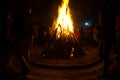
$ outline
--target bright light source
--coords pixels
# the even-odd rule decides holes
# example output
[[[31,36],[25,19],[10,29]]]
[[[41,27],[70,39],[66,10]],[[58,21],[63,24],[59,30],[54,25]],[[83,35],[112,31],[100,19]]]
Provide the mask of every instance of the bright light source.
[[[90,24],[87,22],[85,22],[85,25],[88,26]]]
[[[91,26],[90,22],[85,22],[84,25],[87,26]]]

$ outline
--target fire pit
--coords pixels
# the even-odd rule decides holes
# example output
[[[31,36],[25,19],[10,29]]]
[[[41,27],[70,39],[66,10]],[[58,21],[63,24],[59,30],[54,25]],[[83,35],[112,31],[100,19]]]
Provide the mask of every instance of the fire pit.
[[[77,40],[75,35],[74,32],[73,22],[72,17],[71,19],[70,9],[68,5],[69,4],[69,0],[62,0],[62,2],[60,6],[58,8],[58,18],[53,22],[53,26],[50,28],[52,29],[50,35],[51,35],[50,39],[47,44],[44,48],[42,53],[41,56],[44,57],[52,57],[59,58],[57,57],[64,58],[68,58],[76,56],[83,56],[85,54],[80,45],[78,40]]]

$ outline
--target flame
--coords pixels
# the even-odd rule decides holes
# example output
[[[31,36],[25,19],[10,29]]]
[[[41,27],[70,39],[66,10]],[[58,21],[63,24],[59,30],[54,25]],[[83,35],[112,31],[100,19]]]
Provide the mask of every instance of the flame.
[[[67,36],[71,34],[72,33],[74,33],[73,24],[70,12],[70,9],[68,5],[69,4],[69,0],[62,0],[62,2],[61,6],[58,7],[58,17],[56,21],[54,23],[55,28],[56,32],[57,39],[58,38],[60,38],[61,34],[63,36]]]

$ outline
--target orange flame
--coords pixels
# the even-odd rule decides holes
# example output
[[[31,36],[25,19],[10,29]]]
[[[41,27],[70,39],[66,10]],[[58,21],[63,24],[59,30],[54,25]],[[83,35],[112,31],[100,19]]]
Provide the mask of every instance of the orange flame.
[[[56,21],[55,21],[53,25],[55,26],[56,33],[56,37],[59,38],[60,38],[61,34],[63,36],[67,36],[71,34],[72,33],[74,33],[73,24],[70,12],[70,9],[68,5],[69,4],[69,0],[62,0],[62,2],[61,6],[58,7],[58,17]]]

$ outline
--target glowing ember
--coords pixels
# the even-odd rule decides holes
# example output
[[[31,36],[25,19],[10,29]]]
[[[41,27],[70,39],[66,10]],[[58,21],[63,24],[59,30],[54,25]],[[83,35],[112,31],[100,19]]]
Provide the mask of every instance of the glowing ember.
[[[58,7],[58,17],[56,21],[55,21],[53,25],[54,25],[54,28],[56,32],[56,37],[59,38],[61,37],[59,36],[68,36],[72,33],[74,33],[73,24],[70,13],[70,9],[68,5],[69,1],[70,0],[62,0],[62,2],[61,6]]]

